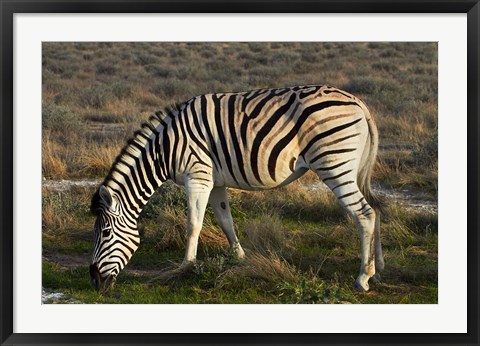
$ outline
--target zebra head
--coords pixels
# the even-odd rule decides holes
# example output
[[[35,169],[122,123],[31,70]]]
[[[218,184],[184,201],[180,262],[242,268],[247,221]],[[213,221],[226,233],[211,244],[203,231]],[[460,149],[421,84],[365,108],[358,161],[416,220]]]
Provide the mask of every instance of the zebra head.
[[[114,285],[118,273],[123,269],[137,249],[140,241],[139,234],[137,229],[136,222],[131,220],[125,212],[118,198],[111,191],[108,187],[101,185],[92,200],[92,210],[97,216],[93,231],[94,235],[94,242],[92,262],[90,266],[90,276],[93,286],[98,290],[106,291]]]

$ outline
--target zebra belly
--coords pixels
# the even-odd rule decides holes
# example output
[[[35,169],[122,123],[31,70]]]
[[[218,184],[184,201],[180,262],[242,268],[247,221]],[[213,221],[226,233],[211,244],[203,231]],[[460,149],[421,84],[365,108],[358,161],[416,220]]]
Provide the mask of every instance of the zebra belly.
[[[279,168],[276,173],[276,179],[272,180],[267,172],[268,172],[268,167],[259,167],[262,172],[262,183],[256,180],[253,174],[248,174],[249,181],[245,182],[238,178],[236,183],[230,175],[222,175],[222,179],[218,179],[219,186],[224,186],[246,190],[253,191],[266,190],[284,186],[303,176],[307,171],[309,169],[302,157],[290,161],[296,161],[284,165]]]
[[[300,168],[296,171],[295,171],[276,187],[281,187],[287,185],[297,179],[304,175],[308,170],[307,168],[302,168],[304,167]]]
[[[308,168],[302,167],[293,172],[289,175],[282,179],[277,182],[268,182],[261,185],[259,184],[256,185],[254,184],[249,185],[241,183],[237,184],[233,181],[226,180],[221,182],[215,183],[215,186],[224,186],[249,191],[258,191],[271,189],[281,187],[287,185],[292,182],[296,180],[305,174],[308,170]]]

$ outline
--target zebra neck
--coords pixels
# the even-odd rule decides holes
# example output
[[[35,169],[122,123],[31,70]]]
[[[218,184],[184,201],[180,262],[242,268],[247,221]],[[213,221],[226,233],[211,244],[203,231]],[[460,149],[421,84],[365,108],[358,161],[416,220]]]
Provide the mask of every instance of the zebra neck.
[[[145,189],[131,186],[131,183],[125,182],[120,182],[116,180],[109,181],[107,185],[113,192],[113,197],[120,206],[120,209],[125,213],[129,215],[132,221],[137,219],[150,198],[158,187],[153,185],[151,189]]]
[[[124,212],[130,215],[133,219],[137,219],[147,202],[159,186],[165,181],[160,168],[158,150],[158,146],[154,144],[159,139],[153,135],[147,138],[143,135],[137,134],[123,150],[113,166],[109,175],[105,180],[104,184],[112,190],[114,197],[121,206]],[[157,148],[157,151],[152,149]]]
[[[169,128],[169,124],[174,117],[173,113],[177,112],[176,108],[162,112],[158,112],[154,115],[150,117],[149,121],[143,124],[141,128],[128,143],[116,160],[112,167],[110,172],[105,181],[104,185],[108,185],[115,193],[125,212],[129,214],[136,219],[140,214],[143,208],[157,188],[165,181],[170,178],[170,168],[173,158],[173,154],[168,133]]]

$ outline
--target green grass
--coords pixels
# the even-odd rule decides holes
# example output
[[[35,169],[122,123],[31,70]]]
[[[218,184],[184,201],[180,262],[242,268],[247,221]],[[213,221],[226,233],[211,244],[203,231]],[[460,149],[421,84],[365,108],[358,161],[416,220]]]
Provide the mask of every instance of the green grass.
[[[85,303],[296,303],[437,303],[437,219],[435,214],[412,211],[399,204],[390,204],[382,220],[383,242],[387,268],[382,275],[385,283],[371,283],[371,293],[357,293],[352,287],[360,265],[360,241],[355,225],[344,215],[340,206],[327,192],[311,191],[309,200],[299,203],[306,196],[301,187],[305,180],[274,191],[251,193],[231,191],[232,207],[238,235],[247,253],[246,261],[240,262],[231,257],[224,237],[216,226],[212,211],[207,209],[204,229],[200,238],[199,261],[193,272],[183,276],[173,276],[171,281],[160,280],[162,272],[181,262],[184,253],[185,201],[183,188],[170,184],[164,185],[154,196],[151,204],[141,216],[141,244],[128,266],[119,276],[114,290],[103,296],[94,291],[89,283],[88,266],[91,248],[91,227],[95,218],[89,214],[87,197],[94,191],[87,189],[75,189],[43,197],[45,203],[63,201],[59,206],[76,205],[75,224],[69,229],[62,226],[56,228],[44,222],[43,249],[43,288],[64,293],[70,298]],[[312,213],[315,208],[329,211],[324,216]]]

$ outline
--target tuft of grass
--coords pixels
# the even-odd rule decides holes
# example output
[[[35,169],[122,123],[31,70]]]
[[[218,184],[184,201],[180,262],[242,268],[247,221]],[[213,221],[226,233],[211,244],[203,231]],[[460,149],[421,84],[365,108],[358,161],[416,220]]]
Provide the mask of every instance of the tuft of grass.
[[[170,207],[166,207],[164,210],[160,211],[157,220],[157,228],[160,234],[157,244],[158,251],[162,251],[166,249],[185,249],[187,231],[186,230],[187,219],[185,207],[181,209]],[[228,245],[227,239],[221,231],[217,227],[213,225],[211,218],[206,217],[203,224],[202,230],[199,237],[199,244],[207,249],[223,248]]]
[[[78,159],[79,165],[79,173],[83,175],[96,176],[105,176],[108,172],[112,164],[120,151],[120,146],[114,143],[109,144],[111,145],[105,145],[100,147],[95,150],[85,150]]]
[[[299,280],[299,272],[295,267],[274,253],[264,254],[256,252],[248,252],[246,258],[237,265],[229,269],[223,273],[218,283],[221,288],[227,285],[235,285],[238,281],[247,279],[251,280],[260,281],[274,285]]]
[[[42,226],[43,230],[54,230],[63,229],[67,227],[71,226],[74,220],[74,216],[69,214],[62,205],[61,195],[52,195],[48,196],[48,197],[44,195],[42,202]]]
[[[60,147],[58,144],[51,140],[48,132],[46,132],[43,137],[42,146],[42,173],[43,177],[47,177],[51,179],[61,179],[67,177],[67,164],[64,159],[58,156]]]
[[[256,251],[264,254],[270,252],[281,252],[285,246],[286,240],[286,228],[279,216],[274,214],[270,215],[263,215],[256,219],[247,222],[242,226],[247,237],[248,243],[248,247],[250,247]]]

